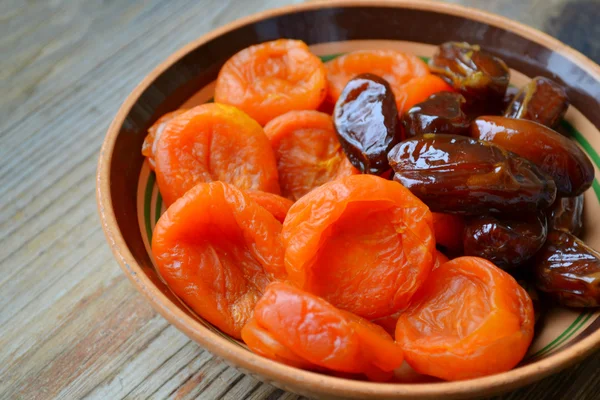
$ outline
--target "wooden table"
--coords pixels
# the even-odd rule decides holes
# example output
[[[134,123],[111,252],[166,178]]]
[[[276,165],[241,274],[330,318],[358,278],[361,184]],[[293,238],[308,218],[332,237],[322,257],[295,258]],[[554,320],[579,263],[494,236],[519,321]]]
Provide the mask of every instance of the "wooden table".
[[[210,0],[144,1],[52,0],[45,1],[3,0],[0,4],[0,161],[0,399],[96,398],[101,399],[138,398],[245,398],[294,399],[292,395],[237,372],[199,347],[159,316],[133,288],[115,262],[102,234],[95,204],[95,172],[98,153],[105,131],[121,102],[142,78],[173,51],[207,31],[252,12],[294,2],[287,0]],[[518,2],[475,0],[462,0],[457,2],[490,9],[548,31],[600,61],[600,3],[596,0],[522,0]],[[560,374],[510,394],[503,398],[548,399],[593,399],[600,393],[600,354]]]

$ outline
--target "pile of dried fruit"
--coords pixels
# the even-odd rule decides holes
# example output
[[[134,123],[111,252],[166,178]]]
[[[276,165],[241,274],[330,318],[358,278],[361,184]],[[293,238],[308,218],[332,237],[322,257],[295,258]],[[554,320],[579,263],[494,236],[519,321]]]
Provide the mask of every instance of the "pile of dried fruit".
[[[216,81],[215,102],[165,115],[152,126],[142,149],[156,175],[159,188],[168,209],[155,227],[152,248],[158,270],[173,292],[198,314],[224,332],[243,341],[257,354],[295,367],[387,382],[405,360],[417,372],[448,380],[466,379],[505,371],[520,363],[532,340],[536,316],[530,295],[510,274],[531,282],[552,299],[568,307],[600,306],[600,254],[576,238],[582,227],[583,192],[591,186],[595,171],[587,157],[572,141],[553,130],[567,112],[568,100],[565,91],[553,81],[538,76],[517,93],[507,92],[510,75],[506,63],[473,45],[452,42],[441,45],[428,65],[416,56],[392,50],[364,50],[343,55],[323,64],[303,42],[283,39],[243,49],[224,64]]]

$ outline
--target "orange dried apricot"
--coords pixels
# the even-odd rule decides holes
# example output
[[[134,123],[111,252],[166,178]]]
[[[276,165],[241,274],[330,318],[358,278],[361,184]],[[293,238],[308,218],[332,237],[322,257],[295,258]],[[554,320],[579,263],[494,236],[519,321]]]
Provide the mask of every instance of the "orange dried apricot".
[[[436,250],[436,256],[434,264],[433,269],[435,269],[442,265],[448,261],[449,261],[449,258],[444,254],[438,250]]]
[[[280,223],[283,223],[289,209],[294,204],[291,200],[272,193],[255,190],[249,190],[245,192],[249,197],[272,214]]]
[[[251,318],[244,326],[241,331],[241,338],[248,346],[252,351],[266,358],[291,366],[302,369],[318,369],[319,367],[302,358],[280,343],[269,331],[262,327],[256,322],[255,318]]]
[[[148,129],[148,133],[143,143],[142,148],[142,154],[147,158],[151,170],[155,170],[155,162],[154,155],[156,151],[156,146],[158,139],[161,135],[167,123],[174,118],[188,111],[185,109],[180,109],[169,113],[165,114],[160,118]]]
[[[436,243],[445,247],[448,251],[458,253],[463,250],[463,242],[464,220],[461,216],[451,214],[432,212],[433,220],[433,224],[435,235]]]
[[[213,103],[198,106],[170,120],[166,125],[158,140],[155,154],[157,183],[166,205],[170,205],[198,182],[224,181],[244,190],[251,189],[275,193],[280,193],[275,158],[268,139],[260,125],[242,111],[230,106]]]
[[[444,91],[454,91],[452,87],[441,78],[439,76],[429,74],[412,79],[400,87],[400,88],[396,93],[396,103],[398,110],[398,114],[401,115],[415,105],[424,101],[433,94]]]
[[[247,113],[262,125],[274,118],[291,110],[316,110],[326,96],[326,72],[322,61],[310,52],[307,45],[300,40],[280,39],[248,47],[235,54],[222,67],[217,78],[214,101],[235,106]]]
[[[311,363],[331,370],[352,373],[364,373],[370,376],[381,376],[383,372],[392,371],[403,363],[402,350],[382,328],[360,317],[336,308],[323,299],[282,282],[273,282],[266,288],[264,296],[257,302],[254,314],[256,324],[270,334],[275,340],[298,356]],[[268,357],[265,344],[250,344],[250,348]],[[281,351],[276,355],[281,357]]]
[[[264,128],[265,133],[270,140],[276,158],[280,184],[282,195],[293,200],[297,200],[314,188],[334,179],[359,173],[348,160],[337,138],[331,116],[317,111],[291,111],[270,121]]]
[[[285,279],[285,270],[283,264],[283,249],[280,235],[281,225],[268,211],[256,203],[248,196],[233,186],[222,182],[199,183],[169,207],[166,213],[161,216],[155,228],[152,243],[152,250],[159,273],[174,293],[199,315],[229,335],[239,338],[241,329],[251,316],[256,302],[261,296],[266,285],[273,279]]]
[[[407,306],[411,297],[428,275],[434,263],[435,247],[431,214],[427,206],[399,183],[371,175],[354,175],[324,184],[301,198],[290,208],[283,227],[282,236],[285,249],[285,263],[289,281],[300,288],[324,298],[335,306],[369,319],[381,317],[392,314]]]
[[[352,52],[338,57],[326,63],[328,86],[328,101],[332,103],[336,102],[348,82],[357,75],[369,73],[379,76],[388,82],[397,99],[403,97],[400,88],[412,79],[430,74],[427,64],[417,56],[395,50],[385,49],[381,50],[364,50]]]
[[[415,371],[447,380],[469,379],[506,371],[518,364],[526,353],[533,337],[534,315],[532,302],[527,293],[511,276],[485,259],[474,257],[460,257],[447,262],[433,271],[422,287],[412,299],[410,307],[401,314],[396,327],[396,339],[405,352],[406,361]]]

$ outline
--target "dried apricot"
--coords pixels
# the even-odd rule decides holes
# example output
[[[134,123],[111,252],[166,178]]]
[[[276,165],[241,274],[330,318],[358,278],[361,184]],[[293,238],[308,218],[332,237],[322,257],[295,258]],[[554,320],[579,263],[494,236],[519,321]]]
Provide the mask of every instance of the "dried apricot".
[[[247,115],[234,107],[213,103],[198,106],[174,118],[168,122],[158,140],[155,154],[157,183],[165,203],[170,205],[198,182],[224,181],[244,190],[252,189],[280,194],[275,158],[268,139],[264,133],[262,127]]]
[[[356,169],[351,165],[344,152],[337,137],[331,116],[317,111],[291,111],[270,121],[264,128],[265,133],[270,140],[276,159],[282,195],[292,200],[296,200],[315,188],[331,180],[359,173]]]
[[[191,309],[227,334],[239,338],[241,328],[251,316],[256,302],[261,296],[266,285],[273,279],[286,278],[283,263],[283,249],[280,236],[281,224],[265,209],[253,201],[245,194],[233,186],[222,182],[199,183],[168,208],[167,212],[161,216],[155,228],[152,243],[152,250],[159,272],[168,285]]]
[[[409,308],[400,315],[396,331],[396,339],[405,352],[405,357],[409,365],[418,372],[448,380],[468,379],[506,371],[514,367],[524,356],[532,340],[534,324],[534,314],[532,302],[527,293],[511,276],[484,259],[475,257],[458,257],[435,269],[414,297]]]
[[[257,325],[266,331],[277,341],[295,354],[311,363],[331,370],[352,373],[366,373],[391,371],[402,364],[403,358],[401,349],[381,327],[350,313],[338,309],[321,298],[284,283],[274,282],[266,288],[264,296],[257,302],[254,315]],[[248,345],[253,349],[263,347]]]
[[[462,242],[464,227],[465,226],[463,217],[457,215],[434,212],[432,213],[433,221],[433,226],[435,235],[436,243],[442,246],[452,252],[461,252],[463,248],[463,240]]]
[[[269,331],[262,327],[256,322],[255,318],[251,318],[241,330],[241,335],[242,339],[252,351],[266,358],[291,366],[302,369],[317,369],[317,366],[297,355],[278,341]]]
[[[235,106],[247,113],[262,125],[274,118],[292,110],[316,110],[326,96],[327,85],[325,68],[321,60],[310,52],[307,45],[300,40],[280,39],[248,47],[235,54],[222,67],[217,78],[214,101]]]
[[[417,104],[425,101],[432,95],[441,92],[452,92],[455,90],[440,77],[436,75],[423,75],[425,76],[416,77],[405,84],[396,92],[396,102],[399,115],[401,115]]]
[[[291,200],[272,193],[255,190],[249,190],[245,192],[249,197],[272,214],[280,223],[283,223],[289,209],[294,204]]]
[[[433,269],[435,269],[447,262],[449,259],[446,255],[438,250],[436,252],[436,256],[434,264]]]
[[[427,206],[400,184],[372,175],[355,175],[330,182],[312,191],[300,199],[291,207],[285,220],[282,235],[285,251],[285,263],[289,281],[300,288],[324,298],[335,306],[369,319],[373,319],[395,313],[407,305],[410,298],[427,276],[433,265],[435,256],[435,245],[431,214]]]
[[[151,170],[155,170],[155,162],[154,155],[156,151],[156,146],[158,139],[161,135],[167,123],[174,118],[188,111],[185,109],[180,109],[169,113],[165,114],[160,118],[148,129],[148,133],[143,143],[142,148],[142,154],[147,158]]]
[[[404,97],[401,91],[401,87],[412,79],[430,74],[426,63],[414,55],[394,50],[384,49],[380,50],[364,50],[352,52],[338,57],[326,63],[328,86],[328,101],[332,103],[336,102],[348,82],[357,75],[368,73],[376,75],[386,80],[391,87],[397,100]]]

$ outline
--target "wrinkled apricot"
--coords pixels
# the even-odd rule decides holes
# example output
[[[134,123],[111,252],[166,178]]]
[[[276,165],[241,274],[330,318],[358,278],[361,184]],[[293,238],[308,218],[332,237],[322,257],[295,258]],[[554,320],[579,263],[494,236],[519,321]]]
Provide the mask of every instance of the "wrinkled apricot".
[[[347,83],[357,75],[368,73],[376,75],[386,80],[391,87],[397,100],[404,97],[401,91],[401,87],[412,79],[430,74],[426,63],[417,56],[394,50],[384,49],[380,50],[362,50],[349,53],[338,57],[326,63],[328,86],[328,101],[333,104],[337,101]]]
[[[463,240],[462,242],[464,227],[465,226],[463,217],[457,215],[434,212],[432,213],[433,221],[433,226],[435,235],[436,243],[442,246],[451,252],[461,252],[463,248]]]
[[[469,379],[506,371],[518,364],[526,353],[533,337],[534,315],[532,302],[527,293],[511,276],[484,259],[473,257],[458,257],[435,269],[414,297],[409,308],[400,315],[396,330],[396,340],[403,348],[407,362],[417,372],[449,380]]]
[[[326,72],[322,61],[310,52],[307,45],[300,40],[280,39],[248,47],[235,54],[224,64],[219,73],[215,89],[215,102],[234,105],[247,113],[262,125],[274,118],[292,110],[316,110],[324,99],[327,91]]]
[[[299,356],[279,342],[269,331],[259,325],[254,318],[251,318],[241,330],[241,335],[242,339],[252,351],[266,358],[291,366],[302,369],[319,369],[316,365],[311,363],[303,358]]]
[[[171,204],[196,184],[200,182],[222,181],[233,185],[243,190],[252,189],[279,194],[278,174],[274,155],[269,142],[261,126],[244,113],[234,107],[213,103],[198,106],[174,118],[168,122],[158,140],[155,156],[156,166],[156,178],[162,196],[167,206]]]
[[[292,200],[296,200],[315,188],[331,180],[359,173],[356,169],[351,165],[344,152],[337,137],[331,116],[317,111],[291,111],[270,121],[264,128],[265,133],[270,140],[276,159],[282,195]]]
[[[180,109],[169,113],[165,114],[160,118],[148,129],[148,133],[143,143],[142,148],[142,154],[147,158],[151,170],[155,170],[155,162],[154,155],[156,151],[156,146],[158,139],[161,135],[167,123],[174,118],[188,111],[185,109]]]
[[[245,194],[233,186],[222,182],[199,183],[169,207],[159,220],[155,228],[152,241],[152,250],[159,273],[174,293],[199,315],[229,335],[239,338],[241,328],[251,316],[256,302],[261,296],[266,285],[273,279],[286,278],[283,263],[283,249],[280,236],[281,224],[265,209],[253,201]]]
[[[294,204],[291,200],[272,193],[254,190],[249,190],[245,192],[249,197],[272,214],[280,223],[283,223],[289,209]]]
[[[311,363],[331,370],[352,373],[363,373],[368,374],[393,370],[403,363],[402,350],[382,328],[360,317],[336,308],[321,298],[284,283],[274,282],[266,288],[264,296],[257,302],[254,315],[257,325],[266,331],[277,341],[295,354]],[[252,349],[265,347],[249,345]]]
[[[435,249],[431,214],[427,206],[400,184],[372,175],[355,175],[327,183],[312,191],[300,199],[291,207],[285,220],[282,235],[285,251],[285,263],[289,281],[300,288],[324,298],[335,306],[369,319],[381,317],[395,313],[407,305],[410,298],[427,276],[434,263]]]

